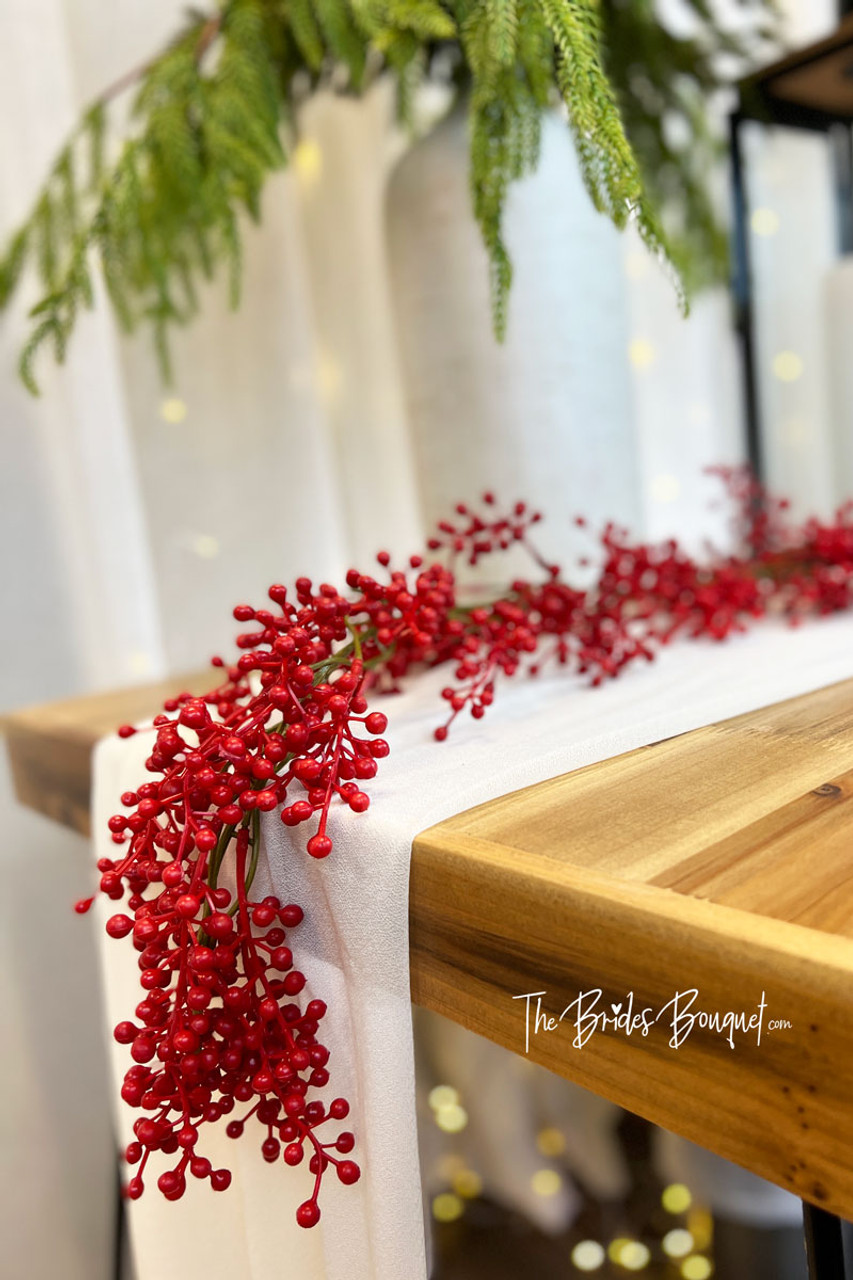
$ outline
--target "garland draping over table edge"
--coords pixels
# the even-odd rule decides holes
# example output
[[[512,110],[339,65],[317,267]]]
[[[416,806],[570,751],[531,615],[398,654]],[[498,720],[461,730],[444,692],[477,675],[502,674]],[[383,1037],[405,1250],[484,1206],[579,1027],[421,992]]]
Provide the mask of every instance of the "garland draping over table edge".
[[[330,1083],[329,1052],[318,1037],[327,1008],[320,998],[299,1002],[306,980],[290,949],[304,909],[252,893],[260,846],[260,814],[278,809],[285,826],[312,825],[306,853],[319,860],[333,853],[327,823],[333,802],[360,814],[370,806],[365,788],[388,753],[385,712],[369,709],[368,694],[394,690],[417,669],[449,664],[445,716],[433,733],[442,742],[455,718],[466,711],[479,720],[492,703],[499,677],[538,673],[550,661],[586,676],[596,686],[638,659],[649,660],[676,636],[723,638],[770,614],[793,622],[849,608],[853,588],[853,502],[840,507],[832,522],[791,523],[786,501],[771,498],[745,469],[719,468],[736,516],[737,552],[694,559],[674,540],[657,546],[635,541],[611,523],[600,536],[594,584],[575,588],[536,550],[531,533],[541,516],[520,502],[503,511],[489,493],[477,508],[460,504],[428,541],[429,560],[412,555],[406,569],[393,568],[387,551],[378,555],[382,578],[350,570],[345,591],[300,577],[292,594],[280,584],[268,590],[273,609],[239,605],[233,616],[251,628],[236,638],[240,656],[232,666],[213,658],[222,682],[203,698],[184,693],[166,702],[150,729],[119,728],[122,737],[148,731],[154,736],[146,767],[152,778],[120,797],[124,811],[108,819],[117,857],[99,860],[100,890],[116,903],[127,895],[126,910],[107,920],[108,935],[131,940],[138,954],[142,1000],[113,1033],[134,1059],[121,1086],[122,1099],[142,1112],[124,1156],[134,1170],[124,1191],[133,1200],[143,1194],[145,1169],[155,1151],[174,1159],[156,1181],[167,1200],[180,1199],[188,1173],[224,1191],[232,1176],[198,1151],[201,1128],[225,1119],[227,1135],[237,1139],[253,1119],[261,1127],[263,1158],[296,1166],[306,1158],[314,1186],[295,1214],[303,1228],[319,1222],[321,1180],[331,1168],[345,1185],[360,1179],[353,1132],[337,1129],[350,1110],[346,1099],[316,1096]],[[518,544],[530,554],[538,580],[516,580],[501,598],[474,604],[459,603],[454,568]]]

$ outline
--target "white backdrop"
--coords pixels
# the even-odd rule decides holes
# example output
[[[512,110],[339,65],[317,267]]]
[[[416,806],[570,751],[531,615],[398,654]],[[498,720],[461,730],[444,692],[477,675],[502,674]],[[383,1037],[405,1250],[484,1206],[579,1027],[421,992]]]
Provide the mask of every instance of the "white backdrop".
[[[382,89],[363,105],[324,98],[310,105],[294,166],[272,182],[264,200],[264,226],[247,237],[244,306],[232,316],[215,287],[197,323],[176,342],[177,385],[165,392],[145,340],[123,341],[105,307],[82,322],[64,370],[42,363],[43,396],[34,402],[14,379],[14,364],[24,331],[23,300],[0,320],[0,428],[4,441],[2,551],[6,614],[0,672],[0,704],[9,706],[186,670],[231,641],[230,606],[300,572],[339,579],[351,559],[364,562],[380,544],[403,553],[417,548],[422,510],[476,493],[484,483],[475,458],[446,474],[425,474],[410,444],[411,389],[401,362],[383,228],[386,180],[402,146],[389,125],[389,99]],[[113,1170],[101,1099],[104,1078],[90,936],[66,907],[89,883],[85,848],[7,802],[2,953],[9,1027],[0,1083],[4,1098],[2,1223],[10,1280],[98,1280],[107,1274]],[[669,285],[630,236],[618,238],[602,223],[564,286],[565,343],[588,327],[589,355],[575,393],[594,406],[596,384],[606,384],[628,420],[618,422],[622,474],[635,477],[625,497],[635,528],[656,537],[677,533],[695,541],[706,529],[704,464],[737,460],[741,453],[737,371],[724,292],[699,299],[690,322],[680,321]],[[812,505],[836,501],[826,444],[833,434],[821,364],[821,273],[835,250],[820,140],[769,139],[751,138],[756,207],[772,212],[756,242],[764,338],[760,357],[763,394],[775,432],[770,474]],[[23,216],[51,157],[83,102],[159,44],[180,17],[183,0],[5,0],[0,9],[0,236]],[[539,491],[520,494],[563,519],[581,495],[545,455],[527,473]],[[512,378],[500,430],[529,448],[525,383],[540,376],[530,347],[525,368]],[[797,0],[792,34],[801,39],[832,25],[830,0]],[[537,199],[519,192],[511,215],[520,225],[517,313],[536,288],[526,257],[522,211]],[[508,496],[516,496],[509,448],[480,456]],[[53,1206],[50,1233],[22,1187],[28,1173]],[[22,903],[36,903],[45,929],[35,949]],[[776,355],[798,356],[801,372],[786,381],[773,372]],[[571,173],[576,226],[595,222]],[[613,305],[589,311],[603,278]],[[806,270],[800,248],[805,235],[811,259]]]

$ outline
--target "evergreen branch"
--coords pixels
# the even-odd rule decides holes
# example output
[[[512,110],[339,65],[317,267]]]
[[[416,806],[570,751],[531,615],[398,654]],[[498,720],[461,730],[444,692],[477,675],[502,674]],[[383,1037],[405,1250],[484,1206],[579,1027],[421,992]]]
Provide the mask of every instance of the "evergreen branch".
[[[260,193],[269,172],[285,162],[278,133],[279,100],[268,56],[263,5],[256,0],[232,0],[215,19],[199,19],[162,55],[135,75],[142,80],[131,110],[137,129],[110,168],[99,158],[102,114],[94,108],[83,119],[94,156],[88,188],[79,191],[74,181],[78,136],[62,150],[30,221],[18,232],[0,274],[4,299],[31,257],[46,293],[32,313],[36,323],[21,356],[21,374],[30,391],[37,392],[34,364],[42,345],[51,340],[57,360],[62,361],[79,311],[92,303],[91,257],[98,257],[119,321],[130,332],[143,322],[150,324],[164,375],[169,373],[168,332],[172,324],[186,322],[198,309],[194,276],[210,274],[218,260],[228,264],[232,303],[239,301],[240,256],[239,207],[259,217]],[[219,40],[216,64],[207,75],[201,66],[204,54]]]
[[[703,283],[723,270],[726,242],[707,189],[707,174],[719,148],[708,125],[703,100],[720,84],[713,57],[720,51],[747,57],[747,44],[715,25],[709,0],[685,0],[699,26],[692,40],[670,34],[657,19],[653,0],[223,0],[214,14],[194,14],[169,47],[119,78],[100,95],[57,156],[27,218],[11,238],[0,263],[0,308],[7,306],[29,268],[42,288],[20,364],[24,381],[35,392],[35,361],[45,343],[62,360],[80,310],[93,304],[93,269],[98,266],[119,320],[128,332],[143,324],[151,328],[164,371],[168,371],[169,331],[197,314],[199,282],[225,268],[232,305],[239,301],[243,215],[259,219],[262,191],[270,173],[285,163],[279,127],[309,84],[345,70],[349,90],[362,91],[367,71],[385,66],[396,79],[401,116],[410,118],[412,96],[436,49],[456,41],[462,58],[457,80],[468,98],[472,207],[489,257],[495,332],[503,336],[512,269],[503,234],[503,216],[509,185],[538,164],[541,116],[560,97],[566,106],[586,186],[596,206],[620,227],[633,222],[653,252],[673,263],[690,284]],[[112,158],[106,145],[107,112],[113,98],[135,88],[128,134]],[[687,146],[668,138],[665,119],[677,116],[688,133]],[[758,14],[773,14],[776,0],[750,0]]]

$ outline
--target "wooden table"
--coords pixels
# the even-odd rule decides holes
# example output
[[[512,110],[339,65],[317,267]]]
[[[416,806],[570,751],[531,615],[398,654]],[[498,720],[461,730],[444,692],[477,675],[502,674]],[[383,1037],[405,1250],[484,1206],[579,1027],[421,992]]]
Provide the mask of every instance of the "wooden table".
[[[411,998],[520,1054],[528,1050],[531,1060],[759,1174],[828,1212],[806,1215],[820,1252],[829,1231],[830,1260],[813,1259],[813,1275],[841,1276],[832,1257],[839,1215],[853,1219],[853,680],[658,743],[506,796],[431,827],[414,840],[410,890]],[[96,739],[119,723],[151,713],[176,686],[170,683],[17,711],[3,722],[19,800],[80,832],[87,832],[91,750]],[[671,1006],[646,1036],[609,1025],[575,1048],[575,1027],[559,1016],[579,995],[601,988],[598,1009],[616,1015],[650,1009],[649,1022],[681,992],[699,989],[693,1010],[757,1012],[763,999],[760,1045],[756,1032],[736,1035],[734,1049],[723,1035],[697,1026],[677,1049],[669,1045]],[[525,1027],[541,993],[541,1013],[554,1019],[552,1029]],[[207,675],[182,683],[200,691]]]

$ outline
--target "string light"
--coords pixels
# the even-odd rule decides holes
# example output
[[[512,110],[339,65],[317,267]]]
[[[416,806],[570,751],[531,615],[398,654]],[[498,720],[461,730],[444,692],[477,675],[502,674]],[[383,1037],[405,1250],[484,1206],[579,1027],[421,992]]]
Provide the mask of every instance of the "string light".
[[[649,1248],[639,1241],[630,1240],[625,1243],[620,1251],[616,1260],[620,1266],[629,1271],[638,1271],[644,1269],[649,1263],[651,1256]]]
[[[537,1134],[536,1145],[541,1154],[553,1158],[561,1156],[565,1152],[566,1146],[565,1137],[561,1131],[552,1127],[543,1129]]]
[[[706,1280],[713,1274],[713,1266],[709,1259],[701,1255],[693,1255],[682,1262],[680,1270],[683,1280]]]
[[[751,228],[756,235],[767,237],[774,235],[779,230],[780,220],[778,214],[772,209],[764,207],[755,210],[752,215],[750,221]]]
[[[772,362],[773,373],[778,380],[785,382],[792,382],[798,380],[802,375],[804,366],[801,358],[796,352],[786,350],[777,353]]]
[[[443,1131],[449,1133],[456,1133],[462,1131],[468,1123],[468,1115],[464,1108],[455,1104],[450,1106],[440,1108],[436,1113],[435,1120],[438,1127]]]
[[[662,1206],[669,1214],[680,1214],[685,1212],[689,1209],[692,1202],[692,1196],[688,1187],[681,1183],[674,1183],[667,1186],[663,1191],[661,1197]]]
[[[531,1187],[535,1194],[545,1197],[556,1195],[562,1187],[562,1179],[559,1173],[550,1169],[540,1169],[531,1177]]]
[[[198,534],[192,538],[192,548],[196,555],[204,559],[211,559],[219,555],[220,545],[218,540],[214,535]]]
[[[661,1243],[664,1253],[673,1258],[681,1258],[691,1253],[695,1245],[694,1239],[690,1231],[683,1228],[676,1228],[667,1232],[664,1236]]]
[[[698,1251],[706,1250],[710,1245],[713,1235],[713,1220],[710,1212],[703,1208],[695,1208],[690,1211],[687,1221],[687,1227],[694,1241],[694,1248]]]
[[[428,1096],[429,1105],[435,1111],[440,1109],[458,1104],[460,1100],[458,1091],[450,1085],[441,1084],[434,1087],[430,1092]]]
[[[293,164],[301,180],[309,184],[314,183],[321,177],[323,164],[322,152],[318,144],[312,140],[303,140],[295,149],[293,156]]]
[[[450,1223],[461,1217],[464,1212],[464,1203],[459,1196],[451,1192],[443,1192],[434,1197],[432,1204],[432,1214],[436,1221],[444,1223]]]
[[[319,389],[324,398],[328,401],[334,400],[340,388],[342,381],[342,373],[340,367],[332,357],[324,354],[320,359],[317,371],[317,380]]]
[[[629,357],[633,366],[638,369],[648,368],[656,359],[656,350],[652,343],[645,339],[639,338],[633,340],[629,346]]]
[[[591,1240],[583,1240],[576,1244],[571,1254],[571,1261],[576,1270],[584,1272],[591,1272],[599,1269],[604,1263],[606,1256],[604,1248],[599,1242]]]
[[[186,419],[188,411],[186,403],[180,397],[170,397],[162,401],[160,408],[160,414],[163,420],[172,425],[177,425],[181,423]]]
[[[482,1193],[483,1181],[479,1174],[474,1170],[465,1168],[459,1171],[453,1178],[453,1188],[457,1195],[465,1199],[475,1199]]]
[[[444,1132],[453,1133],[459,1132],[466,1127],[468,1120],[467,1112],[460,1104],[458,1091],[449,1085],[438,1085],[431,1090],[429,1096],[429,1103],[435,1114],[435,1121],[438,1127]]]

